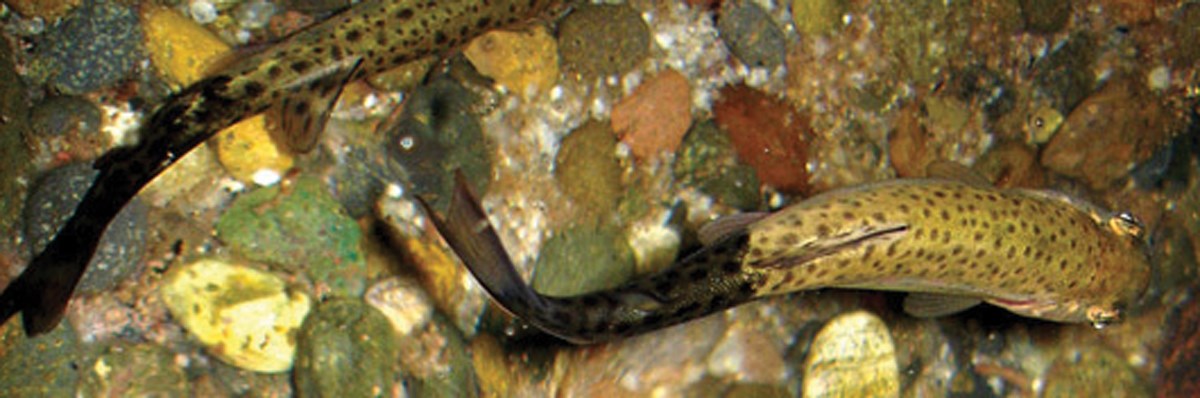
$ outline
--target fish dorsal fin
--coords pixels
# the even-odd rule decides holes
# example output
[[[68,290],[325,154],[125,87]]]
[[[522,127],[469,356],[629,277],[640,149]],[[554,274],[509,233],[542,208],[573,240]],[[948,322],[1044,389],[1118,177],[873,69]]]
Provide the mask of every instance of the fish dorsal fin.
[[[271,129],[273,140],[287,151],[295,154],[306,153],[314,148],[329,119],[332,109],[346,84],[359,68],[362,59],[352,59],[337,63],[314,74],[305,76],[288,85],[281,101],[277,102],[274,112],[279,124],[279,128]]]
[[[903,304],[903,308],[905,312],[915,317],[922,318],[928,318],[937,317],[954,314],[971,308],[981,303],[979,298],[964,296],[927,293],[911,293],[906,296]]]
[[[992,187],[992,182],[982,175],[962,164],[946,160],[936,160],[926,166],[926,176],[930,178],[942,179],[963,182],[971,185],[985,187]]]
[[[728,215],[721,217],[702,226],[697,232],[701,244],[706,246],[715,243],[728,236],[745,230],[749,225],[766,217],[770,213],[762,212],[748,212]]]

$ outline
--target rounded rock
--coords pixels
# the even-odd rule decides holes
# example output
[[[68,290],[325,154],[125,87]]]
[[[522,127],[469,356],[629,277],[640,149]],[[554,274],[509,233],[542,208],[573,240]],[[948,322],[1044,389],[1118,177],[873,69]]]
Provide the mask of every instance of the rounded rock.
[[[144,253],[147,230],[147,207],[135,197],[117,215],[105,231],[78,286],[79,292],[93,294],[110,289],[134,273]],[[37,254],[47,245],[72,214],[98,173],[86,164],[78,163],[61,167],[49,172],[38,181],[28,197],[24,213],[26,237],[32,254]]]
[[[891,397],[899,396],[900,380],[895,347],[887,325],[877,316],[865,311],[857,311],[838,316],[828,322],[815,336],[805,363],[803,397],[830,397],[853,396]]]
[[[204,259],[179,267],[172,268],[165,277],[161,292],[163,301],[173,316],[213,355],[230,364],[243,369],[266,373],[284,372],[291,369],[295,352],[296,332],[310,309],[310,300],[308,296],[287,286],[283,280],[271,274],[246,267],[211,259]]]

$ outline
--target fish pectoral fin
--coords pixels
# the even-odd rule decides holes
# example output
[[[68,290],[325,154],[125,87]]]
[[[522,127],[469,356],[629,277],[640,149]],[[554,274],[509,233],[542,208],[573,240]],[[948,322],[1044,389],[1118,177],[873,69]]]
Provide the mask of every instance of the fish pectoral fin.
[[[745,231],[748,226],[766,217],[770,213],[762,212],[749,212],[747,213],[739,213],[721,217],[702,226],[697,232],[698,237],[702,245],[706,246],[720,241],[726,237]]]
[[[926,166],[926,176],[929,178],[942,179],[963,182],[971,185],[983,187],[989,187],[993,186],[992,182],[984,176],[964,165],[959,163],[947,160],[936,160]]]
[[[307,76],[288,85],[281,101],[277,102],[272,112],[279,124],[279,128],[269,130],[275,143],[291,153],[296,154],[307,153],[314,148],[329,119],[332,110],[343,89],[361,65],[361,58],[337,63],[313,76]]]
[[[903,308],[905,312],[915,317],[922,318],[928,318],[939,317],[954,314],[971,308],[981,303],[981,299],[975,297],[951,295],[927,293],[909,293],[905,299],[903,304]]]

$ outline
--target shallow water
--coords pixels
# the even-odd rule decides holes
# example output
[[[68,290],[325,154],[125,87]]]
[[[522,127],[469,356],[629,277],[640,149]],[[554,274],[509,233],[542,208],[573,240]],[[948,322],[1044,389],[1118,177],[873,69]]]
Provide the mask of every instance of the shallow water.
[[[1200,5],[1183,2],[891,1],[728,1],[631,1],[614,6],[587,6],[478,40],[428,71],[431,62],[347,85],[315,154],[292,156],[275,150],[265,131],[276,127],[268,120],[244,135],[220,135],[172,168],[139,196],[149,209],[144,237],[132,275],[74,299],[64,325],[45,337],[26,341],[13,321],[0,330],[0,396],[161,393],[169,396],[288,395],[313,389],[382,396],[823,396],[1108,396],[1186,396],[1200,394],[1195,359],[1200,351],[1200,307],[1194,299],[1200,226],[1197,101],[1200,96]],[[1149,231],[1154,275],[1145,298],[1130,306],[1123,322],[1102,328],[1027,320],[989,306],[938,319],[914,319],[901,311],[902,294],[830,290],[768,298],[682,325],[611,343],[580,348],[538,334],[503,315],[446,249],[412,200],[418,194],[440,204],[459,168],[471,179],[519,270],[539,291],[568,294],[600,289],[662,269],[695,246],[698,226],[721,215],[780,208],[828,189],[900,177],[923,177],[926,164],[940,160],[958,161],[1004,188],[1052,189],[1139,217]],[[9,46],[0,57],[0,144],[5,172],[0,185],[0,224],[10,238],[0,243],[0,282],[14,276],[31,255],[20,211],[33,180],[62,164],[89,161],[108,148],[132,141],[132,124],[180,84],[180,57],[220,64],[220,54],[189,53],[183,41],[232,43],[231,55],[256,51],[340,7],[300,1],[201,1],[172,5],[168,32],[150,30],[164,19],[150,1],[118,3],[96,27],[134,27],[145,32],[99,46],[109,37],[72,35],[69,21],[100,13],[75,2],[11,2],[0,18]],[[234,271],[199,272],[211,259]],[[356,368],[321,358],[361,357]],[[77,98],[96,106],[100,117],[79,110]]]

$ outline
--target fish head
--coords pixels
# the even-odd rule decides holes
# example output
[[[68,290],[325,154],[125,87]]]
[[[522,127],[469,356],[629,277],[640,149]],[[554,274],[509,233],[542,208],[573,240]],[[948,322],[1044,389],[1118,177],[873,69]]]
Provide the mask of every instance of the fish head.
[[[1100,252],[1095,257],[1095,278],[1078,297],[1073,306],[1079,313],[1072,316],[1099,328],[1120,321],[1128,307],[1141,299],[1147,290],[1151,274],[1151,266],[1149,258],[1149,248],[1144,224],[1133,214],[1126,212],[1092,215],[1097,221]]]
[[[1130,213],[1103,213],[1094,211],[1089,214],[1095,222],[1089,230],[1089,238],[1098,242],[1098,249],[1086,260],[1091,266],[1092,278],[1077,288],[1044,296],[1035,296],[991,298],[988,302],[1024,316],[1066,323],[1089,323],[1099,328],[1121,321],[1130,305],[1138,302],[1147,290],[1151,271],[1144,225]]]

